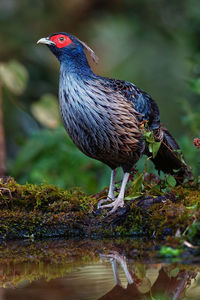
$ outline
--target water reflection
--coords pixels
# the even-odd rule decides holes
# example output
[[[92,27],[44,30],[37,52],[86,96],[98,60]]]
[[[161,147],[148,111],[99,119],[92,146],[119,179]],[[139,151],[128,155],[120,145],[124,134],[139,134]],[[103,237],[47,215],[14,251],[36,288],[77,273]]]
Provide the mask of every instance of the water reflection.
[[[26,300],[36,300],[62,300],[66,299],[75,300],[90,300],[98,299],[104,300],[155,299],[159,300],[184,299],[200,299],[200,266],[196,264],[168,263],[155,259],[155,253],[149,250],[155,247],[152,242],[146,243],[130,240],[126,241],[116,240],[99,241],[83,240],[62,241],[58,240],[53,241],[33,242],[32,241],[3,244],[0,248],[0,300]]]
[[[172,299],[174,300],[181,299],[186,296],[186,292],[189,287],[191,288],[192,279],[196,279],[199,274],[194,272],[188,271],[181,269],[177,266],[166,264],[159,263],[155,264],[132,263],[130,269],[128,268],[127,263],[126,257],[121,255],[120,256],[118,252],[114,252],[107,255],[101,255],[102,259],[109,258],[111,263],[115,280],[116,286],[106,295],[99,299],[134,299],[133,297],[137,297],[135,299],[152,299],[153,296],[158,296],[167,297],[167,299]],[[119,264],[123,270],[127,280],[127,286],[124,288],[120,280],[118,269]],[[194,299],[200,299],[200,287],[199,289],[198,298]]]

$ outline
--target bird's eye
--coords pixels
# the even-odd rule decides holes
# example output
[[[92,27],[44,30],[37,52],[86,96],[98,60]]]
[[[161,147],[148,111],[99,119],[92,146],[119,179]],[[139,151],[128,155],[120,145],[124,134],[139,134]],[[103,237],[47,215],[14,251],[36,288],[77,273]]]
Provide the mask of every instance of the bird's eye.
[[[65,37],[60,37],[59,40],[60,42],[64,42],[65,41]]]
[[[69,37],[62,34],[54,34],[56,35],[52,35],[50,38],[51,41],[54,42],[55,46],[58,48],[63,48],[67,46],[71,43],[72,43],[72,41]]]

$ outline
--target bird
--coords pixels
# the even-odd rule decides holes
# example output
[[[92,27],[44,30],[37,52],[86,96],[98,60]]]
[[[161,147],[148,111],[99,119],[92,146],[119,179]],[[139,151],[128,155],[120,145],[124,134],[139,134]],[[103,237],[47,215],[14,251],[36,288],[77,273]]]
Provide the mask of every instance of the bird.
[[[181,183],[187,177],[191,174],[189,169],[183,157],[180,160],[180,148],[176,141],[164,125],[161,124],[160,119],[159,109],[152,97],[132,83],[124,80],[115,79],[98,75],[93,72],[90,66],[85,52],[86,50],[96,64],[98,62],[98,58],[95,53],[87,44],[71,34],[62,32],[52,34],[47,37],[39,39],[37,43],[46,45],[56,57],[60,63],[59,86],[59,105],[61,117],[65,128],[68,134],[74,143],[83,153],[91,158],[98,160],[107,165],[111,168],[111,173],[109,189],[107,198],[99,201],[97,209],[109,209],[108,214],[112,214],[120,207],[124,207],[124,201],[126,186],[131,172],[140,158],[144,155],[149,156],[158,171],[174,175],[177,179],[177,183]],[[144,133],[140,126],[145,123],[146,128],[152,132],[156,141],[161,141],[161,145],[155,157],[152,156],[144,140]],[[123,177],[119,194],[115,198],[115,179],[116,171],[120,166],[123,170]]]

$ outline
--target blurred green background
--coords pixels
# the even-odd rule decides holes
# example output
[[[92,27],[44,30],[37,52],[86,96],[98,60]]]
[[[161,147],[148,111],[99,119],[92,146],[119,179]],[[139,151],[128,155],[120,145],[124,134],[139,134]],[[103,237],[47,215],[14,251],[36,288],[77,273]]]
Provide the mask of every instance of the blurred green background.
[[[55,58],[46,47],[36,45],[36,40],[47,36],[51,33],[63,31],[74,34],[89,44],[101,60],[97,66],[92,65],[93,70],[100,75],[123,79],[133,82],[152,96],[156,101],[160,109],[162,121],[177,139],[181,146],[187,161],[192,167],[195,174],[199,174],[199,152],[193,145],[193,138],[200,137],[200,1],[196,0],[113,0],[109,1],[101,0],[57,0],[0,0],[0,95],[3,105],[3,124],[6,146],[6,174],[13,176],[21,183],[29,182],[36,183],[46,182],[55,184],[64,188],[72,186],[82,186],[85,191],[92,193],[96,192],[108,184],[110,170],[101,163],[88,158],[81,153],[76,148],[67,136],[60,121],[57,104],[59,65]],[[139,167],[143,168],[140,162]]]

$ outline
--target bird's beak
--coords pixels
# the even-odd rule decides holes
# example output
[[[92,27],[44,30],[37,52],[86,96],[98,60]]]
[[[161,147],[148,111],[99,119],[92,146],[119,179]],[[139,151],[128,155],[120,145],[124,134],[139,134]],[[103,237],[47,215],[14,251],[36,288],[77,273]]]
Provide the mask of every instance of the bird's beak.
[[[42,43],[40,44],[54,45],[56,44],[48,38],[42,38],[38,40],[37,43],[37,44]]]

